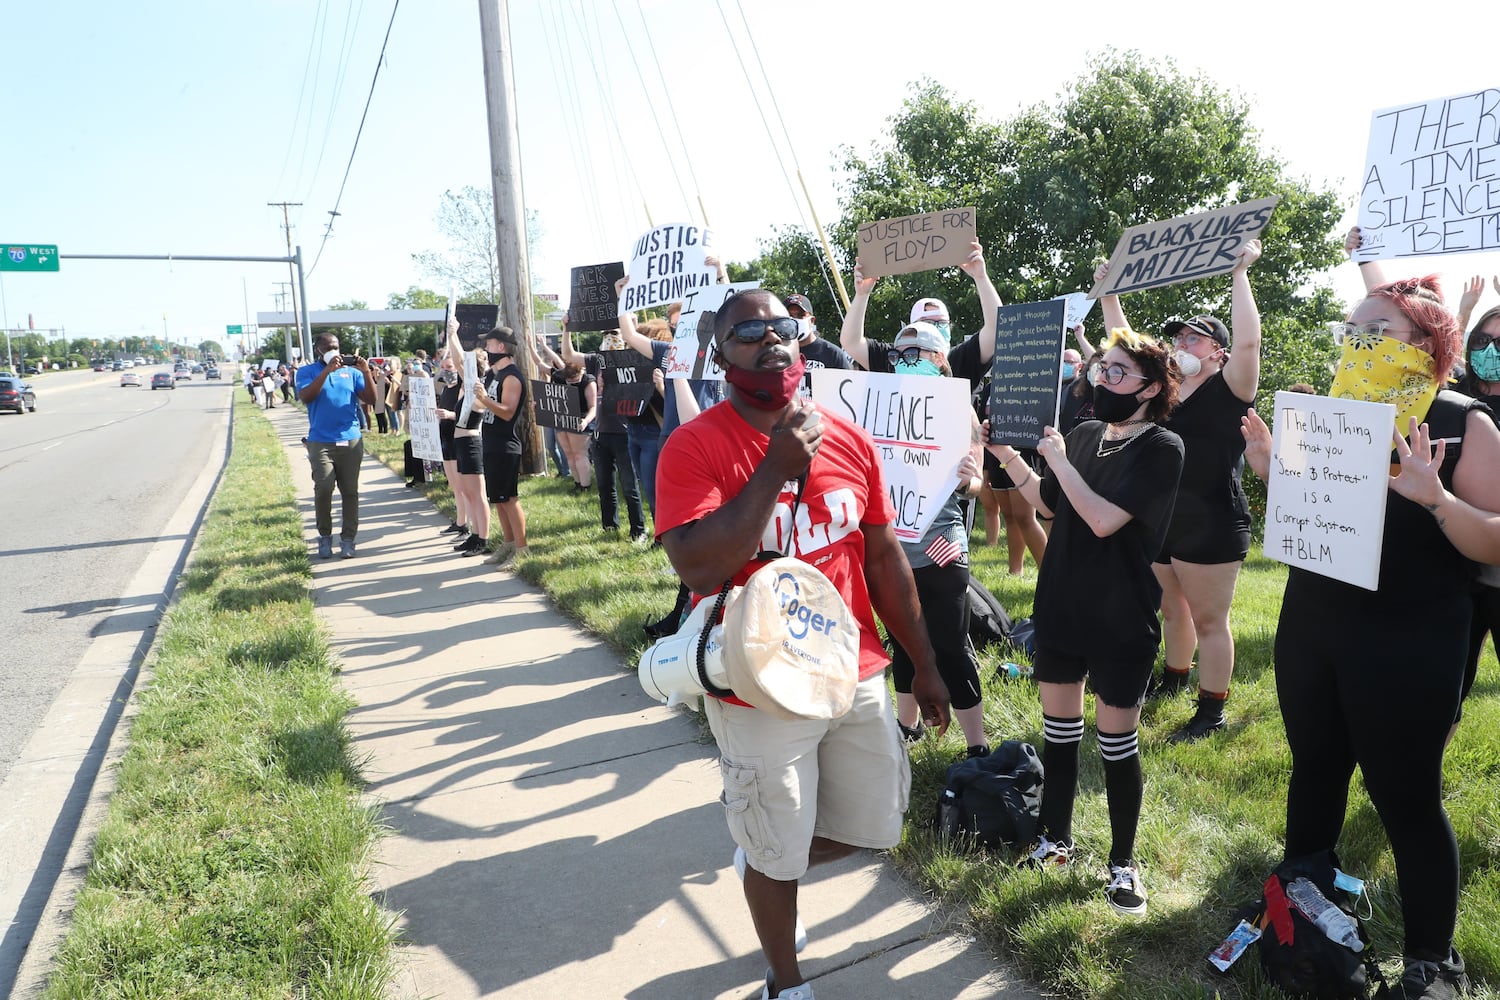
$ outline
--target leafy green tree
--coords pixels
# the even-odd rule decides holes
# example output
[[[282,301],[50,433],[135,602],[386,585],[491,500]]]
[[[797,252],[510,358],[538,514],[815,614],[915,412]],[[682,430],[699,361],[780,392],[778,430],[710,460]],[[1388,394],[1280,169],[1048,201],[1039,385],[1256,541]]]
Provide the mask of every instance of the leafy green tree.
[[[434,220],[449,245],[444,251],[424,251],[411,255],[423,272],[447,285],[455,287],[463,301],[498,302],[500,298],[499,262],[497,249],[493,193],[490,188],[468,185],[457,192],[445,191]],[[529,256],[533,257],[541,234],[539,215],[529,210],[526,217],[526,237]],[[536,277],[533,271],[533,293]]]
[[[212,340],[204,340],[197,346],[201,356],[212,356],[216,358],[223,358],[225,355],[224,349],[219,342]]]

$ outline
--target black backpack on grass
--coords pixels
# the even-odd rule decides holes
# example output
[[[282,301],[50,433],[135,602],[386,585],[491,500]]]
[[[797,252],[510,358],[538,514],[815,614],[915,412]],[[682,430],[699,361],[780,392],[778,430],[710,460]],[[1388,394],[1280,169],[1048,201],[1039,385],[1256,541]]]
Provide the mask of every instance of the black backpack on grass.
[[[965,835],[980,844],[993,847],[1003,844],[1018,846],[1028,844],[1036,834],[1043,781],[1043,768],[1036,751],[1030,744],[1015,740],[1008,740],[995,747],[988,756],[969,758],[950,765],[947,771],[946,786],[938,801],[936,823],[939,832],[945,839]]]
[[[1005,609],[991,593],[970,574],[966,598],[969,614],[969,634],[974,650],[979,651],[998,643],[1008,643],[1011,637],[1012,621]]]
[[[1365,1000],[1372,995],[1371,986],[1378,983],[1377,997],[1387,994],[1384,979],[1368,954],[1369,937],[1364,925],[1344,902],[1345,894],[1334,886],[1336,859],[1330,851],[1285,861],[1268,877],[1260,904],[1263,932],[1258,944],[1262,967],[1269,980],[1290,996],[1335,1000]],[[1328,899],[1353,918],[1366,948],[1359,953],[1329,937],[1290,902],[1285,892],[1288,885],[1298,878],[1307,878]]]

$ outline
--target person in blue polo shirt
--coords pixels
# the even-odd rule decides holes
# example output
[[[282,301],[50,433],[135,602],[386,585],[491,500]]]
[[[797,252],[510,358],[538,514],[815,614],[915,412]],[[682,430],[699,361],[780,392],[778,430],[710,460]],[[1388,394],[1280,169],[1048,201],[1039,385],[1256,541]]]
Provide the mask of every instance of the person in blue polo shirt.
[[[340,551],[343,558],[354,558],[358,522],[358,482],[363,450],[359,421],[359,403],[374,404],[374,384],[364,357],[352,356],[352,364],[346,364],[336,334],[324,333],[317,338],[314,361],[296,370],[297,397],[307,406],[310,427],[305,441],[314,483],[315,516],[318,533],[318,558],[332,558],[332,494],[336,485],[342,501]]]

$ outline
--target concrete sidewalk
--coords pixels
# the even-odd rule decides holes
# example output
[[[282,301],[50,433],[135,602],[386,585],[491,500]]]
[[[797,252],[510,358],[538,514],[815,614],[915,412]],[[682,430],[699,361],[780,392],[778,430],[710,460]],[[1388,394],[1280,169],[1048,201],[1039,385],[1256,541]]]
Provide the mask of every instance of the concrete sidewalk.
[[[342,662],[344,683],[360,704],[348,720],[391,833],[380,844],[374,878],[403,930],[397,998],[759,998],[765,966],[731,862],[733,848],[722,813],[715,747],[693,717],[650,701],[614,653],[556,610],[542,592],[508,573],[454,555],[440,530],[446,523],[427,500],[373,458],[365,458],[357,559],[314,560],[314,598]],[[799,899],[811,940],[801,964],[821,998],[1038,998],[980,944],[948,931],[943,915],[927,905],[876,855],[866,852],[810,874]],[[267,412],[287,448],[310,549],[315,545],[303,414],[289,408]]]

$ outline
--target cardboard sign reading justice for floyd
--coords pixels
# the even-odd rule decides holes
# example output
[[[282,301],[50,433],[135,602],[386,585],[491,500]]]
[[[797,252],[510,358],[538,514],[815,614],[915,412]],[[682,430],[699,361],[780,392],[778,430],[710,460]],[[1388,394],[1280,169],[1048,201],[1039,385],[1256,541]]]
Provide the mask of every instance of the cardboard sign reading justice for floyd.
[[[1378,587],[1395,409],[1394,405],[1307,395],[1282,391],[1276,393],[1264,544],[1266,557],[1373,591]]]
[[[583,414],[580,408],[579,387],[567,383],[533,380],[531,384],[535,405],[536,423],[540,426],[579,433]]]
[[[406,383],[408,396],[407,427],[411,439],[413,455],[417,458],[435,461],[442,461],[442,453],[439,432],[435,388],[431,376],[408,376]]]
[[[957,466],[971,446],[972,422],[968,382],[958,379],[918,375],[899,375],[824,368],[812,372],[813,401],[861,426],[873,436],[896,516],[894,528],[900,541],[918,542],[958,484]]]
[[[693,291],[710,287],[716,282],[716,270],[705,265],[705,258],[712,248],[712,232],[691,224],[671,224],[657,227],[643,234],[635,243],[629,267],[630,282],[621,293],[620,310],[632,312],[683,300]]]
[[[860,224],[857,233],[857,251],[865,277],[904,274],[962,264],[969,254],[971,242],[977,239],[976,209],[964,207]]]
[[[667,355],[665,377],[711,380],[723,380],[723,369],[712,360],[710,349],[713,340],[714,324],[718,309],[732,291],[742,291],[760,286],[758,281],[741,283],[717,284],[685,296],[672,347]]]
[[[569,330],[576,332],[611,330],[619,328],[618,309],[618,298],[615,291],[615,284],[625,273],[623,262],[608,263],[575,267],[571,269],[571,290],[568,317]]]
[[[1210,211],[1127,228],[1111,254],[1106,279],[1095,284],[1088,294],[1093,298],[1174,284],[1229,272],[1233,268],[1236,250],[1262,233],[1280,196],[1273,196]]]
[[[623,417],[634,417],[642,414],[654,391],[652,376],[653,366],[650,359],[633,350],[600,352],[604,363],[601,370],[603,387],[600,411]]]
[[[1373,114],[1358,215],[1362,244],[1353,256],[1358,260],[1500,249],[1500,90],[1490,89],[1378,111]]]
[[[991,393],[988,406],[991,443],[1003,443],[1019,448],[1035,448],[1045,426],[1055,426],[1057,422],[1061,384],[1061,355],[1066,334],[1065,323],[1067,304],[1062,298],[1040,302],[1006,305],[997,310],[996,349],[991,371]]]

